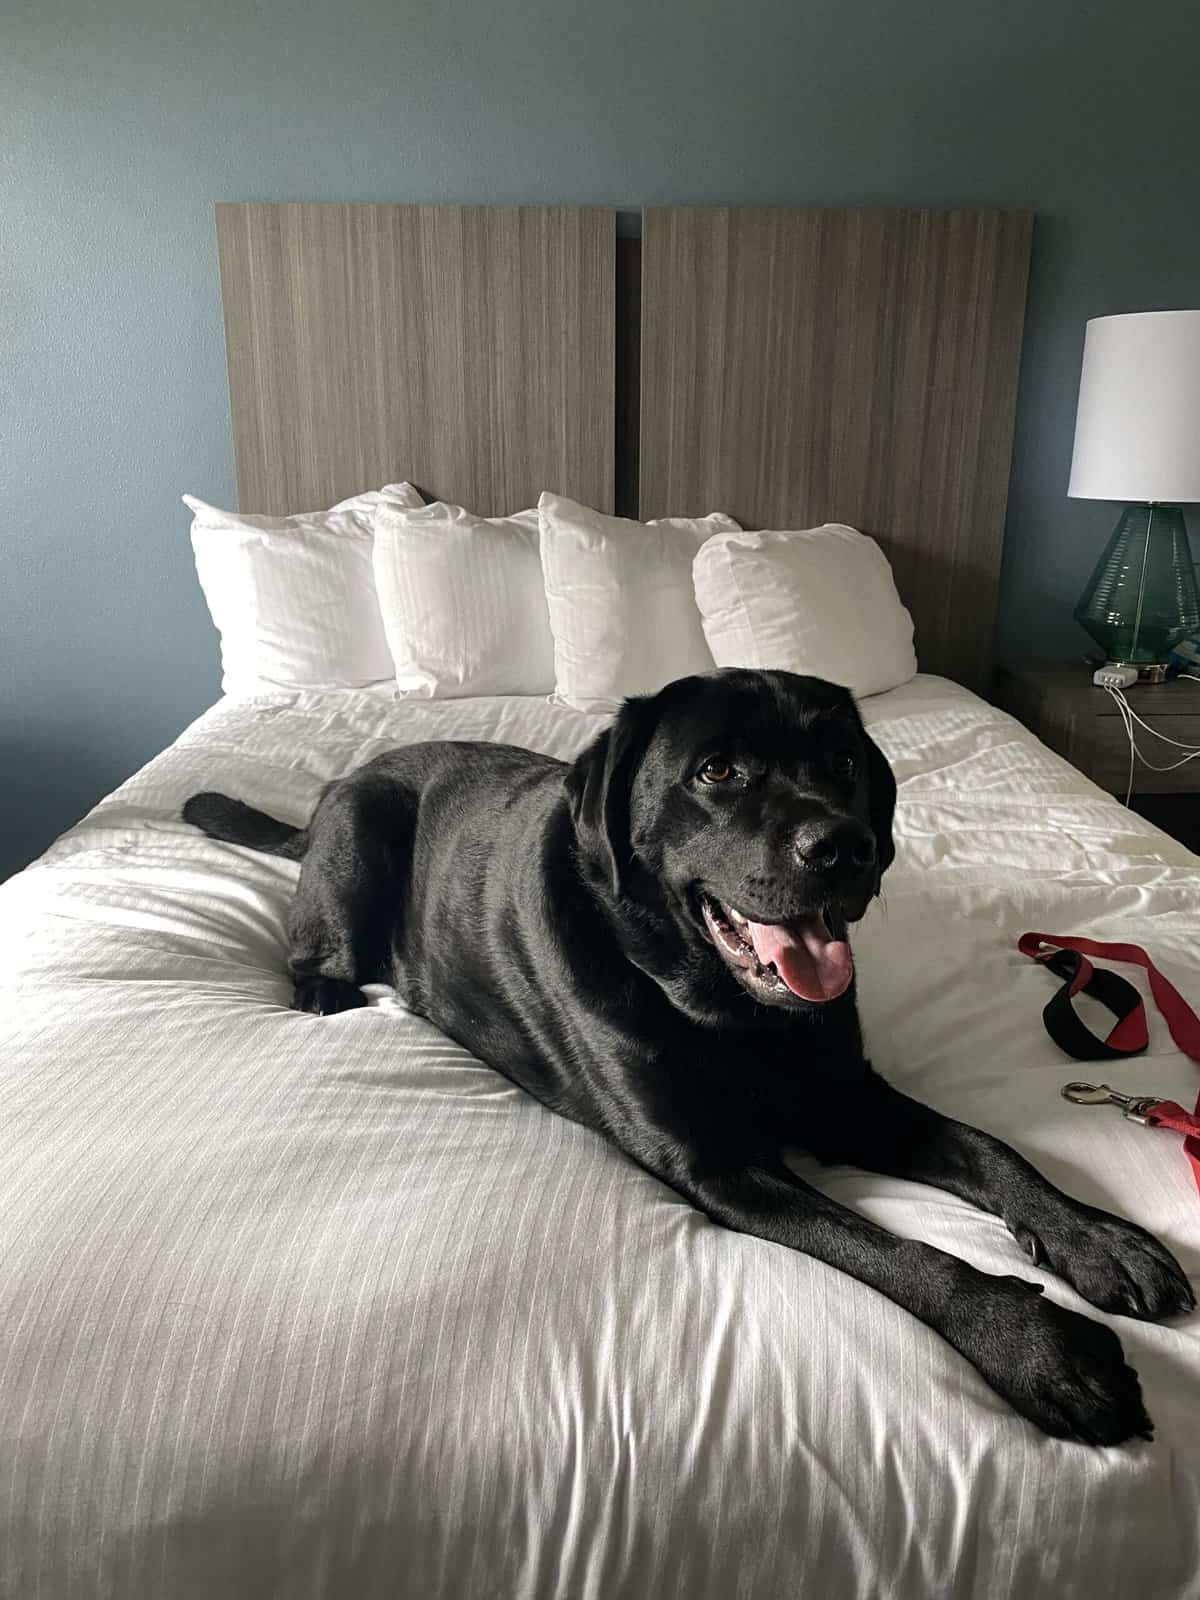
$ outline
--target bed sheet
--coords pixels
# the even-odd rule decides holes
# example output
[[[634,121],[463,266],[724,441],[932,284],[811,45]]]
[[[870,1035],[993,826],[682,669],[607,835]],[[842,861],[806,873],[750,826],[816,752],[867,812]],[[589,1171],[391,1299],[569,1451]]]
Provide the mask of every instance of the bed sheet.
[[[570,757],[603,723],[538,700],[408,701],[365,692],[221,702],[0,893],[0,1592],[10,1596],[650,1596],[1071,1596],[1200,1596],[1200,1316],[1153,1328],[1114,1317],[1159,1428],[1155,1443],[1101,1451],[1047,1439],[1016,1417],[938,1337],[872,1290],[789,1250],[720,1230],[586,1129],[559,1120],[378,989],[370,1009],[319,1020],[289,1012],[283,920],[297,867],[205,839],[176,819],[188,792],[218,786],[299,823],[324,783],[396,742],[438,737],[501,739]],[[1115,803],[1004,715],[947,681],[921,677],[863,707],[898,776],[897,861],[855,939],[867,1044],[878,1066],[910,1092],[1009,1139],[1079,1197],[1135,1218],[1165,1238],[1200,1285],[1200,1202],[1176,1137],[1062,1101],[1058,1089],[1080,1070],[1057,1053],[1039,1023],[1050,984],[1014,947],[1025,928],[1143,942],[1183,992],[1200,999],[1200,860]],[[942,1192],[833,1167],[812,1181],[896,1231],[1043,1283],[1057,1301],[1086,1309],[1066,1284],[1033,1268],[999,1222]],[[1196,1074],[1152,1011],[1150,1052],[1110,1073],[1127,1090],[1194,1098]]]

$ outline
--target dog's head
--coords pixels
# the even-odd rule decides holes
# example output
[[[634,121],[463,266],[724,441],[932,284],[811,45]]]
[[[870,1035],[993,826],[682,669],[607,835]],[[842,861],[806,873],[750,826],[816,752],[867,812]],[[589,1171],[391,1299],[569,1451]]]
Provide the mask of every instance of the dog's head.
[[[761,1004],[795,1010],[820,1006],[848,992],[854,975],[847,926],[862,917],[894,855],[892,821],[897,787],[887,761],[866,732],[850,692],[822,680],[785,673],[733,669],[676,681],[654,696],[630,700],[569,771],[567,786],[581,859],[590,878],[620,911],[670,917],[694,960],[719,984],[726,974]]]

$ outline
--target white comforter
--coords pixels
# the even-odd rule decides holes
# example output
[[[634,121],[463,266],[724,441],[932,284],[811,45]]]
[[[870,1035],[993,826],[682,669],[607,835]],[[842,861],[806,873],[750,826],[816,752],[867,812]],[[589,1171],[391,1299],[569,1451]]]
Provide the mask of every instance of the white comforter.
[[[510,740],[570,756],[600,724],[531,699],[408,704],[365,693],[221,703],[0,895],[0,1583],[9,1597],[267,1596],[816,1597],[1194,1596],[1200,1594],[1200,1315],[1165,1328],[1111,1318],[1141,1374],[1158,1439],[1110,1451],[1051,1441],[1014,1416],[940,1338],[868,1288],[788,1250],[718,1229],[588,1131],[556,1118],[385,995],[369,1010],[318,1020],[289,1012],[282,924],[296,867],[206,840],[174,819],[188,792],[215,785],[300,821],[323,783],[398,741],[445,736]],[[865,1027],[874,1060],[908,1090],[1012,1140],[1067,1189],[1147,1224],[1200,1276],[1200,1202],[1176,1136],[1063,1102],[1058,1088],[1083,1070],[1060,1057],[1039,1023],[1052,982],[1014,950],[1025,928],[1141,941],[1183,991],[1200,1001],[1200,862],[1089,785],[1006,717],[949,683],[924,677],[864,707],[899,776],[898,860],[856,939]],[[1041,1278],[1062,1303],[1083,1308],[1070,1288],[1034,1270],[998,1221],[941,1192],[836,1168],[814,1181],[893,1229],[954,1251],[986,1270]],[[1091,1074],[1191,1103],[1198,1076],[1153,1014],[1150,1054]]]

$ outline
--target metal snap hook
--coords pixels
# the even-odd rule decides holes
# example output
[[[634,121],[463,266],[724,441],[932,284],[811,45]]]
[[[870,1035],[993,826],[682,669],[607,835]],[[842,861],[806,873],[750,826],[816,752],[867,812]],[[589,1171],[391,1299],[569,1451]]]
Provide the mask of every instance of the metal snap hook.
[[[1121,1108],[1125,1117],[1146,1125],[1148,1112],[1162,1097],[1157,1095],[1129,1096],[1106,1084],[1094,1085],[1086,1082],[1074,1081],[1063,1086],[1061,1093],[1064,1098],[1075,1104],[1114,1104]]]
[[[1082,1104],[1125,1103],[1129,1097],[1123,1095],[1106,1084],[1095,1085],[1080,1081],[1074,1081],[1065,1085],[1061,1090],[1062,1096],[1073,1103]]]

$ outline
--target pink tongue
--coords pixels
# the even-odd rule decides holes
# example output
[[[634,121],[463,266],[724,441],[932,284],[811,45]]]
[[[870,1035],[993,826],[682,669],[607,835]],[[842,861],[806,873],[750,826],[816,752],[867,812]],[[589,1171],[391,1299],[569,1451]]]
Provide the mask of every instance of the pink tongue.
[[[789,927],[748,922],[747,927],[758,960],[763,966],[772,965],[788,988],[798,997],[815,1002],[834,1000],[848,988],[853,975],[853,963],[849,943],[831,937],[822,917],[818,915]]]

